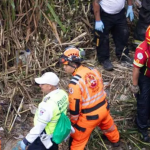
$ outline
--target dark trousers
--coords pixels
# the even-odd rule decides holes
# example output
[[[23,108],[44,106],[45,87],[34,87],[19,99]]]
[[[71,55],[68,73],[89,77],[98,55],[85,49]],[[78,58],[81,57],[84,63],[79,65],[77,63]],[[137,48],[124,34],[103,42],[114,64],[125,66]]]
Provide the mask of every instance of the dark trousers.
[[[144,130],[146,129],[147,131],[148,125],[148,120],[150,116],[150,78],[146,76],[145,76],[141,73],[139,77],[139,81],[138,82],[140,88],[140,92],[141,93],[137,94],[137,113],[136,122],[139,129],[144,129]]]
[[[43,144],[40,139],[39,137],[30,145],[29,146],[27,150],[47,150]],[[57,144],[52,141],[53,142],[53,146],[49,149],[48,150],[58,150],[58,144]]]
[[[99,44],[99,46],[97,46],[97,55],[99,62],[103,62],[104,60],[109,59],[110,54],[109,53],[109,33],[111,32],[113,36],[113,38],[116,48],[115,50],[116,54],[117,57],[120,58],[123,50],[127,45],[129,35],[127,23],[125,13],[125,9],[123,9],[120,13],[112,15],[105,13],[101,8],[100,16],[101,14],[101,20],[102,20],[104,24],[104,28],[103,32],[99,32],[100,39]],[[127,47],[125,51],[124,51],[127,56],[129,52],[128,48]]]
[[[137,40],[144,41],[145,39],[145,33],[147,28],[150,24],[150,0],[142,0],[142,7],[140,9],[139,15],[139,19],[137,23],[136,24],[135,30],[134,33],[134,38]]]

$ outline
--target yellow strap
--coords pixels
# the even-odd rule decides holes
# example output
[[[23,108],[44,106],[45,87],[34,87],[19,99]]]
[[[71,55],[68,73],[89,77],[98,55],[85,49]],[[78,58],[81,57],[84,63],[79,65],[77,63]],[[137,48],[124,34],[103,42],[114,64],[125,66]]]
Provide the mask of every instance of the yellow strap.
[[[96,46],[98,47],[99,45],[99,38],[97,38]]]
[[[149,57],[149,56],[145,50],[145,53],[147,57],[148,59]]]
[[[142,43],[143,41],[138,40],[134,40],[134,42],[133,43],[138,45]]]
[[[145,69],[144,75],[146,75],[147,71],[147,69]]]
[[[132,63],[139,67],[143,67],[144,65],[137,63],[134,59],[134,63]]]

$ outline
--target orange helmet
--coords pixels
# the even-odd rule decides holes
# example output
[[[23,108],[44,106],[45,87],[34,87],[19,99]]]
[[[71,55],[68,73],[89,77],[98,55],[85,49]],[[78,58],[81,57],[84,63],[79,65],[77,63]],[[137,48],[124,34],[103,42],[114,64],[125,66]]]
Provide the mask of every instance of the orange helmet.
[[[83,59],[85,55],[85,51],[83,49],[79,48],[79,49],[75,47],[71,46],[67,48],[66,48],[65,52],[63,54],[60,58],[60,63],[67,64],[69,64],[69,62],[80,63],[82,60],[83,62]]]
[[[145,37],[148,44],[150,44],[150,25],[149,25],[146,31],[146,37]]]

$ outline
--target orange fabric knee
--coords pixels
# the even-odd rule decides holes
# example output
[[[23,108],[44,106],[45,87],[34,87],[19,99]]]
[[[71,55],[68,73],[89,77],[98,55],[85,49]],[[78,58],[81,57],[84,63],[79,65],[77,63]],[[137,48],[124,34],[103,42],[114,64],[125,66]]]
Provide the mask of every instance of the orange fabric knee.
[[[100,127],[102,131],[112,143],[114,143],[118,142],[120,137],[119,134],[118,130],[115,124],[114,123],[114,122],[112,118],[109,113],[108,113],[107,117],[103,120],[99,126]]]
[[[70,150],[84,150],[85,147],[87,143],[92,131],[93,131],[94,128],[86,128],[85,132],[80,131],[75,128],[75,133],[70,136],[74,139],[73,140],[71,144]]]

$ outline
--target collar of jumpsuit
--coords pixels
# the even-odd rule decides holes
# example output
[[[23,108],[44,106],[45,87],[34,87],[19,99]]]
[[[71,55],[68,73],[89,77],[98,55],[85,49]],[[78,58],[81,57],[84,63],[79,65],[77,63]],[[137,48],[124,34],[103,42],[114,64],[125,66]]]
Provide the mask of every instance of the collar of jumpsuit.
[[[80,70],[82,70],[83,66],[81,65],[77,68],[76,68],[72,74],[74,76],[75,76],[77,71]]]

